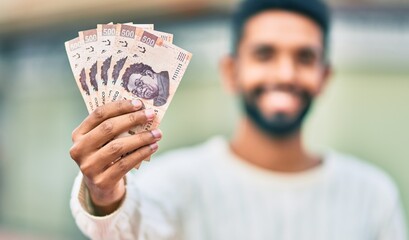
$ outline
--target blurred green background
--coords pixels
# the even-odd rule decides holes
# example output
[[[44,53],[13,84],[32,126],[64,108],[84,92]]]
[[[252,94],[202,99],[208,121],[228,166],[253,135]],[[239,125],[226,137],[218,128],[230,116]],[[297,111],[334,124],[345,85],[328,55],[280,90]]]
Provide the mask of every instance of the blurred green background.
[[[71,143],[71,132],[86,116],[86,109],[73,78],[65,52],[64,42],[75,37],[78,31],[95,27],[97,23],[114,22],[154,23],[157,30],[175,33],[175,43],[193,53],[193,59],[161,126],[165,137],[160,143],[160,152],[183,146],[196,144],[215,134],[230,136],[240,113],[239,108],[234,98],[223,91],[218,72],[218,60],[229,50],[229,14],[238,1],[195,0],[119,1],[101,0],[97,1],[1,0],[0,17],[0,239],[85,239],[75,225],[69,209],[69,200],[72,183],[78,169],[68,154]],[[334,75],[325,92],[316,103],[305,127],[305,141],[311,149],[318,151],[330,148],[352,154],[381,167],[390,174],[397,183],[404,201],[405,209],[409,209],[409,126],[409,4],[408,0],[372,1],[333,0],[329,2],[334,10],[334,25],[331,38],[331,57],[335,70]]]

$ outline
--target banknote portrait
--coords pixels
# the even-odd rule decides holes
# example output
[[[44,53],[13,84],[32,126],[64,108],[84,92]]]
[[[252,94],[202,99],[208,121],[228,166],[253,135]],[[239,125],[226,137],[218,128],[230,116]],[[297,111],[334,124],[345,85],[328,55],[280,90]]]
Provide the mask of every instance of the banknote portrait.
[[[102,65],[101,68],[101,77],[103,85],[105,85],[106,87],[108,80],[108,71],[111,65],[112,56],[110,56],[110,57],[104,60]]]
[[[86,76],[85,69],[84,67],[81,71],[79,80],[82,88],[85,93],[86,93],[89,97],[90,93],[88,86],[86,82]]]
[[[169,75],[167,71],[162,71],[158,73],[153,70],[151,66],[141,63],[137,63],[129,66],[125,71],[122,77],[122,85],[125,90],[140,98],[148,100],[153,100],[153,106],[160,106],[165,105],[167,101],[169,96]]]
[[[117,80],[118,80],[119,74],[123,67],[127,59],[127,57],[126,57],[124,58],[123,58],[118,61],[116,61],[118,62],[114,65],[112,75],[113,82],[114,86]]]
[[[90,79],[90,82],[92,86],[94,91],[98,91],[98,84],[96,79],[97,71],[97,62],[95,62],[90,69],[89,75]]]

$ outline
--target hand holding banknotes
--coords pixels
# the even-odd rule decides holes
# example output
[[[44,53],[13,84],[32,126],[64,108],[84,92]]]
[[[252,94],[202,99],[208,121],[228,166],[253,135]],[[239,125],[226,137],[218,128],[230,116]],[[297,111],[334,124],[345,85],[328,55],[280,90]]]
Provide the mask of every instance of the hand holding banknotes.
[[[125,185],[123,179],[126,173],[136,166],[140,165],[141,161],[147,158],[157,150],[158,146],[156,142],[160,140],[162,136],[160,130],[156,129],[149,131],[144,131],[125,137],[117,138],[117,136],[139,125],[143,125],[155,118],[154,110],[148,109],[143,109],[143,105],[141,101],[137,100],[123,100],[107,104],[98,108],[91,114],[73,131],[72,135],[73,145],[70,151],[71,156],[78,165],[84,177],[84,182],[89,190],[90,196],[98,215],[105,215],[114,211],[118,206],[125,193]]]
[[[160,140],[162,135],[158,127],[173,97],[191,58],[192,54],[172,44],[173,34],[153,30],[153,24],[110,24],[98,24],[96,28],[79,32],[77,37],[65,43],[67,54],[75,80],[90,114],[72,134],[73,145],[70,151],[71,158],[78,164],[83,175],[84,182],[89,191],[95,215],[106,215],[113,212],[117,209],[125,195],[124,175],[133,168],[138,168],[143,160],[149,160],[151,155],[157,150],[158,146],[156,142]]]

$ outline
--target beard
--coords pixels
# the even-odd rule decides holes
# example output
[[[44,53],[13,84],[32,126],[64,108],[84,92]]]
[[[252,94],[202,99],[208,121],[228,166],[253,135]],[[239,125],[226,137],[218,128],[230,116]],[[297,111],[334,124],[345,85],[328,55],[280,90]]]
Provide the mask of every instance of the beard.
[[[251,121],[262,131],[274,138],[283,138],[288,137],[299,131],[305,118],[311,107],[313,97],[309,92],[293,85],[277,85],[271,86],[261,86],[248,93],[242,93],[242,103],[246,114]],[[274,114],[270,116],[266,117],[259,108],[257,103],[262,94],[264,94],[268,91],[275,91],[277,90],[286,92],[295,96],[301,100],[301,106],[297,113],[293,116],[280,112]]]

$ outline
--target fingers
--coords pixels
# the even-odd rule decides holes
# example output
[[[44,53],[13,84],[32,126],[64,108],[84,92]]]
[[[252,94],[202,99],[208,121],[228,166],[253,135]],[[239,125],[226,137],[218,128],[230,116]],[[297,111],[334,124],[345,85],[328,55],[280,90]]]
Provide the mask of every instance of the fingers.
[[[125,114],[137,111],[143,108],[143,103],[139,100],[123,100],[119,101],[113,102],[99,107],[93,112],[82,122],[78,128],[73,131],[72,136],[73,142],[79,137],[87,133],[99,125],[103,122],[110,118],[116,117]]]
[[[123,158],[122,158],[116,162],[108,168],[106,170],[102,175],[103,180],[104,179],[112,179],[113,182],[117,182],[128,172],[142,161],[157,151],[158,147],[157,143],[152,143],[152,144],[140,148],[134,152]]]
[[[154,119],[155,115],[154,111],[151,109],[147,109],[143,111],[139,111],[122,115],[106,120],[99,125],[84,136],[84,143],[90,148],[97,149],[103,146],[110,141],[119,135],[129,130],[138,125],[142,125]]]
[[[86,184],[93,193],[109,193],[115,189],[117,185],[126,174],[130,170],[136,165],[154,153],[158,148],[157,142],[162,138],[162,132],[158,129],[142,132],[131,136],[115,139],[102,148],[86,157],[83,156],[79,158],[74,159],[77,163],[82,173],[87,180]]]
[[[140,126],[153,120],[156,114],[152,109],[142,110],[144,108],[142,102],[138,100],[133,101],[125,100],[107,104],[98,108],[82,122],[78,128],[74,130],[72,135],[73,145],[70,150],[70,154],[73,160],[79,165],[80,169],[84,176],[84,179],[89,179],[86,183],[91,193],[94,197],[100,194],[105,195],[100,199],[111,202],[113,193],[125,174],[144,159],[148,157],[158,149],[157,141],[161,140],[162,134],[160,130],[156,130],[141,132],[131,136],[116,138],[121,134],[139,125]]]
[[[116,139],[112,141],[100,149],[93,155],[91,164],[94,171],[100,172],[106,169],[114,162],[120,158],[131,154],[135,151],[137,151],[142,147],[152,144],[160,140],[162,136],[162,132],[158,129],[154,129],[156,130],[142,132],[132,136]]]

